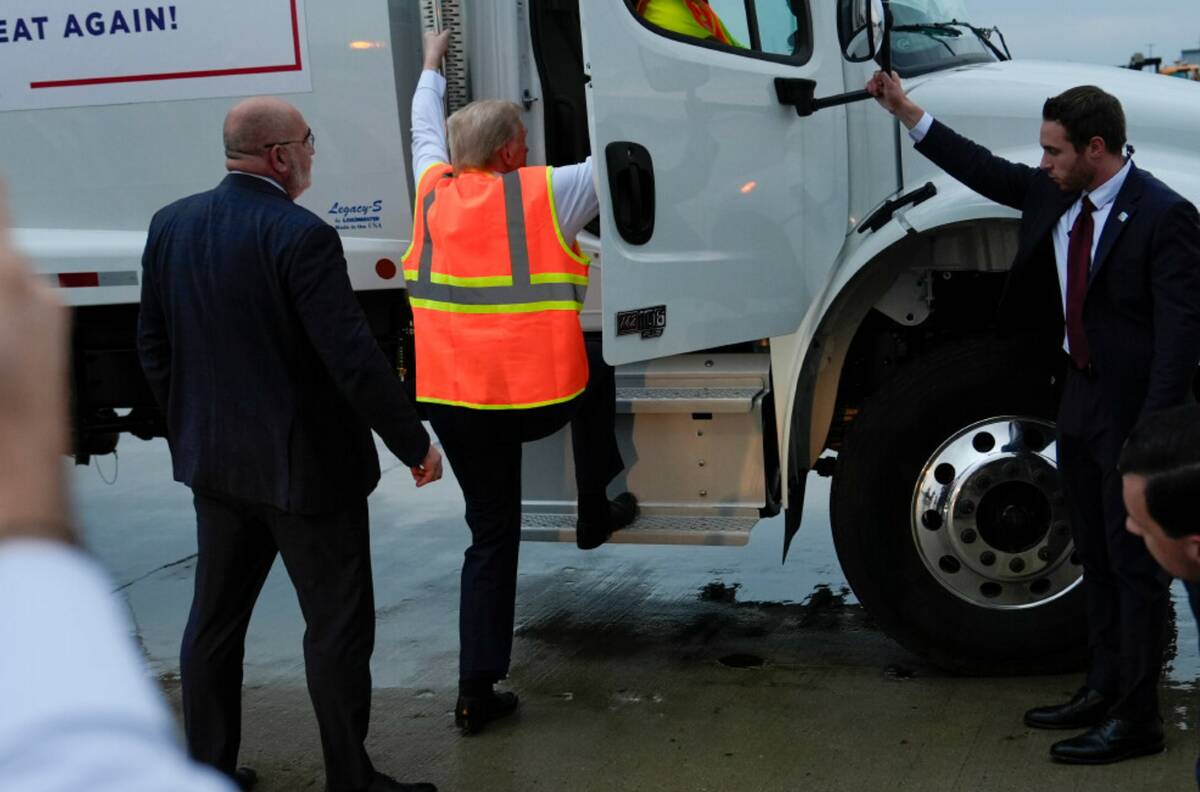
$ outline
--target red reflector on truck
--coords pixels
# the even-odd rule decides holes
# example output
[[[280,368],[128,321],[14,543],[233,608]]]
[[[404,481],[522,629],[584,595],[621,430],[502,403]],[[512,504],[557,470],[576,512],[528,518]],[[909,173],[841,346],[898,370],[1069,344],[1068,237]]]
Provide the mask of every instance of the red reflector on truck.
[[[395,263],[391,259],[383,258],[377,261],[375,269],[380,278],[389,280],[395,277],[398,271]]]
[[[63,288],[96,287],[100,284],[99,272],[83,272],[81,273],[58,273],[58,280],[59,286]]]

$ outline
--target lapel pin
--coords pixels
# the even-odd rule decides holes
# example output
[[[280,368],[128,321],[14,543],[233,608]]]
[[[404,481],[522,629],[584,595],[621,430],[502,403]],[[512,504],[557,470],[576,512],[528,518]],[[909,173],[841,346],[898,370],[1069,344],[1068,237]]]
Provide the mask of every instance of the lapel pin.
[[[1128,219],[1128,213],[1123,211],[1118,215],[1118,220],[1123,223]]]

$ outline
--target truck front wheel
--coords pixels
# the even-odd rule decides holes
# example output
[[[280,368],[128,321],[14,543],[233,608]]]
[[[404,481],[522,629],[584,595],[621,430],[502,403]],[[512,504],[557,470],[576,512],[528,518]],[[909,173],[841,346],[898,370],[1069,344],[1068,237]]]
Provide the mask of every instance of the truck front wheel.
[[[1057,672],[1080,666],[1087,653],[1080,565],[1072,544],[1058,476],[1053,418],[1056,408],[1056,360],[1027,339],[998,339],[990,336],[960,340],[937,347],[907,366],[870,397],[846,432],[838,457],[830,501],[835,544],[844,572],[857,597],[885,631],[909,649],[952,671],[966,673],[1022,673]]]

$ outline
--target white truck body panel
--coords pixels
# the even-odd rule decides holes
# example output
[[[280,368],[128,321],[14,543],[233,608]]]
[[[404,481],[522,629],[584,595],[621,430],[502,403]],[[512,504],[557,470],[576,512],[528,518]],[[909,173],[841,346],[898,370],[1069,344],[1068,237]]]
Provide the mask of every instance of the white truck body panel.
[[[0,112],[0,139],[7,141],[0,165],[9,190],[18,244],[44,274],[140,270],[141,246],[153,212],[172,201],[214,187],[224,175],[220,122],[235,98],[200,98],[95,106]],[[399,288],[400,278],[381,278],[374,265],[383,257],[398,263],[411,235],[412,210],[406,187],[407,174],[397,102],[387,3],[375,2],[344,4],[309,1],[305,7],[305,54],[311,67],[311,91],[287,95],[311,124],[316,141],[313,187],[298,201],[338,228],[346,246],[352,281],[357,289]],[[103,286],[63,289],[63,297],[72,305],[137,303],[137,285]],[[222,52],[222,38],[209,38],[213,62],[224,62],[237,54]],[[47,14],[67,10],[68,2],[39,3]],[[239,77],[228,77],[238,87],[261,85]],[[412,30],[405,45],[419,47],[419,36]],[[95,68],[83,58],[79,68]]]

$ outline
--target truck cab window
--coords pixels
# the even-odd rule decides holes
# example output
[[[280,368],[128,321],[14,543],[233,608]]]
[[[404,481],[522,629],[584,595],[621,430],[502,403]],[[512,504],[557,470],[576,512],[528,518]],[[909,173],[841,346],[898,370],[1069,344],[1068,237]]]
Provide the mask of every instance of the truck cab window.
[[[803,0],[627,0],[634,12],[653,29],[661,31],[673,38],[713,47],[769,56],[773,59],[806,60],[810,49],[807,9]]]

